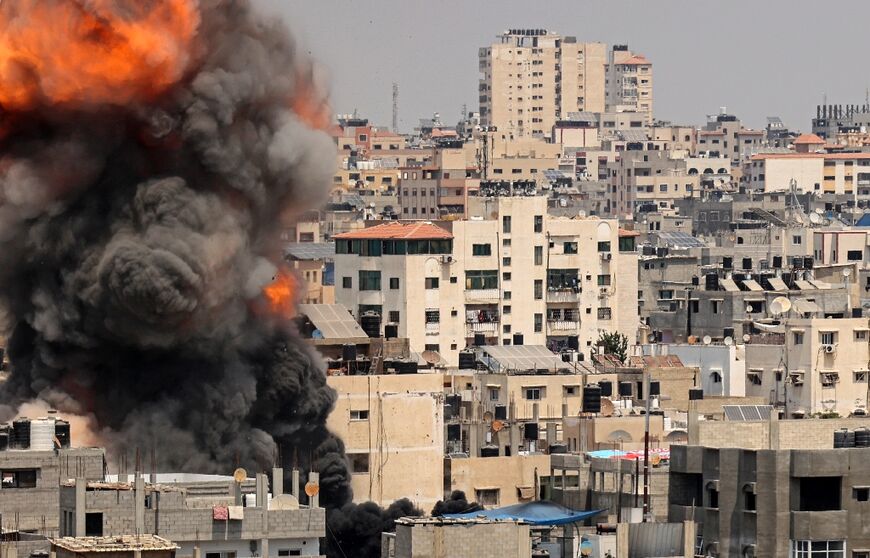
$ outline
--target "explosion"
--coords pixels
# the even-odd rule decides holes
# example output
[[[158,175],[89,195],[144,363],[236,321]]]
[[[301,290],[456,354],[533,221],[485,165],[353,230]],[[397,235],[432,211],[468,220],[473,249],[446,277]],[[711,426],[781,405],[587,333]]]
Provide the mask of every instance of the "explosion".
[[[269,309],[272,314],[290,319],[294,314],[294,295],[296,286],[293,278],[287,271],[279,270],[273,282],[264,288],[264,294],[269,304]]]

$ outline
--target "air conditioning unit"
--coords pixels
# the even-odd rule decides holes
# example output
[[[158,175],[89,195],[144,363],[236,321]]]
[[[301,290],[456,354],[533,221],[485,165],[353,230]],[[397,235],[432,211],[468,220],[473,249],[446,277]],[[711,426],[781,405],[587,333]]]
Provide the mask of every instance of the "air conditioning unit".
[[[601,288],[600,289],[600,295],[602,296],[606,296],[610,294],[610,292],[608,288],[607,287],[603,287]]]
[[[452,255],[442,255],[441,258],[441,263],[445,264],[449,264],[452,263],[453,259]]]
[[[612,260],[612,253],[608,252],[602,252],[600,255],[600,259],[603,261],[608,261]]]
[[[822,346],[824,353],[829,354],[834,354],[836,351],[836,345],[832,344],[824,344]]]

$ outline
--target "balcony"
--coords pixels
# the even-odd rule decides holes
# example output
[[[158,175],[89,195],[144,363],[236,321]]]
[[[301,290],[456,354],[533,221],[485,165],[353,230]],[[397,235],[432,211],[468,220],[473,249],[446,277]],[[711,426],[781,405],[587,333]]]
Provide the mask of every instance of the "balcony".
[[[470,337],[477,333],[484,333],[490,335],[497,335],[499,323],[495,320],[490,322],[472,322],[466,324],[466,336]]]
[[[440,322],[430,322],[425,324],[425,335],[438,335],[440,332]]]
[[[847,533],[849,524],[847,510],[832,510],[830,511],[792,511],[790,525],[791,534],[790,538],[794,540],[835,540],[847,538]]]
[[[576,292],[572,289],[560,289],[556,290],[547,290],[546,302],[551,303],[575,303],[580,301],[581,294],[580,292]]]
[[[495,304],[500,300],[501,294],[499,289],[466,289],[465,294],[466,302],[473,303]]]
[[[552,320],[547,322],[548,333],[552,335],[557,335],[566,333],[577,332],[580,328],[580,321]]]

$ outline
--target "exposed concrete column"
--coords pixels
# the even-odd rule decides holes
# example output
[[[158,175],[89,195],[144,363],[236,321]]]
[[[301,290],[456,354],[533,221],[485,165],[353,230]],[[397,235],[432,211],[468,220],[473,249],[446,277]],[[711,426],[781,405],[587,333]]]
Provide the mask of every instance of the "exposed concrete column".
[[[315,508],[319,507],[319,492],[310,498],[310,507]],[[315,484],[319,484],[319,473],[315,472],[309,472],[309,482],[313,482]]]
[[[556,422],[552,421],[548,421],[546,426],[547,430],[546,440],[548,448],[553,445],[556,441]]]
[[[144,534],[145,527],[144,512],[145,488],[143,475],[136,471],[134,482],[134,530],[136,535]]]
[[[85,536],[86,526],[85,518],[86,510],[86,479],[82,478],[77,478],[75,481],[75,523],[74,536],[80,537]]]
[[[201,558],[201,550],[199,544],[199,542],[197,541],[192,551],[192,557],[190,558]]]
[[[566,487],[567,471],[564,467],[561,471],[561,488],[564,493]]]
[[[268,481],[266,475],[262,473],[256,473],[256,506],[264,510],[268,510]]]
[[[272,490],[273,498],[278,496],[284,493],[283,483],[283,468],[277,467],[272,469]]]
[[[242,505],[242,499],[241,484],[234,481],[230,481],[230,494],[232,495],[234,504],[237,506]]]
[[[300,477],[298,469],[294,468],[291,475],[291,487],[292,493],[298,500],[300,497]]]

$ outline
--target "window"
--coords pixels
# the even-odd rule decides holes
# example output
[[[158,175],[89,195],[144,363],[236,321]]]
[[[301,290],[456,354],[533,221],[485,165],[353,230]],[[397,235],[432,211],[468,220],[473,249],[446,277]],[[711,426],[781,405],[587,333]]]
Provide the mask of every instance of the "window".
[[[510,247],[511,245],[511,239],[507,238],[506,238],[502,240],[503,247]]]
[[[458,281],[457,277],[453,276],[451,277],[450,278],[450,283],[452,284],[456,284]]]
[[[721,305],[723,301],[715,300],[711,300],[711,310],[712,314],[719,314],[720,312]]]
[[[847,261],[861,261],[864,259],[862,250],[848,250],[847,253]]]
[[[473,244],[472,248],[472,256],[491,256],[491,244]]]
[[[503,305],[503,314],[511,314],[511,308],[513,308],[509,305],[505,305],[504,307]]]
[[[743,495],[744,493],[744,510],[749,511],[756,511],[756,495],[750,483],[744,487]]]
[[[466,272],[466,290],[498,289],[498,272],[495,270],[470,270]]]
[[[854,332],[854,337],[855,341],[866,341],[868,332],[867,330],[857,330],[855,331]]]
[[[597,278],[597,282],[598,286],[610,286],[611,284],[611,276],[608,274],[599,274]]]
[[[845,553],[844,549],[845,545],[844,541],[829,541],[791,540],[791,547],[790,558],[845,558]]]
[[[359,273],[359,290],[364,291],[377,291],[381,290],[381,271],[365,271],[361,270]]]
[[[512,276],[511,273],[512,272],[504,272],[503,271],[502,276],[503,281],[510,281]]]
[[[578,254],[578,247],[576,242],[563,242],[563,254]]]
[[[542,332],[543,328],[543,314],[539,313],[534,313],[534,332],[537,333]]]
[[[350,277],[342,277],[342,287],[346,289],[348,289],[352,288],[352,278]]]
[[[543,393],[543,388],[539,387],[528,387],[523,389],[523,397],[528,400],[541,400]]]
[[[511,217],[509,216],[503,216],[502,221],[502,225],[503,233],[507,233],[506,234],[511,232]]]
[[[424,347],[424,351],[429,351],[437,353],[440,353],[440,345],[438,344],[425,344]]]
[[[714,383],[722,383],[722,375],[720,371],[712,371],[710,374],[711,381]]]
[[[399,289],[399,278],[389,278],[389,285],[391,290],[394,290]]]
[[[352,473],[368,473],[369,469],[369,453],[350,453],[348,456],[351,462],[351,469]]]
[[[4,489],[13,488],[35,488],[37,480],[37,470],[32,469],[30,470],[7,470],[2,472],[2,476],[0,476],[0,488]]]
[[[803,344],[804,340],[804,333],[802,332],[793,332],[793,344],[798,345],[799,345]]]
[[[534,265],[539,266],[543,264],[543,246],[534,246]]]
[[[389,311],[389,321],[393,323],[396,323],[400,322],[400,311],[394,310],[396,311]]]
[[[440,310],[434,309],[426,309],[425,312],[425,323],[429,324],[430,323],[440,323]]]
[[[490,387],[489,390],[489,397],[490,401],[498,401],[499,399],[499,391],[500,391],[498,387]]]
[[[477,502],[484,506],[498,506],[500,498],[500,489],[494,488],[496,489],[479,489],[475,490],[475,497]]]
[[[103,513],[85,513],[85,536],[92,537],[99,537],[103,536]]]
[[[543,297],[543,280],[539,280],[535,279],[534,282],[534,300],[541,300]]]
[[[540,233],[542,232],[543,224],[543,216],[539,215],[535,215],[534,218],[534,232],[536,233]]]
[[[719,495],[718,486],[712,482],[708,483],[706,492],[707,492],[707,507],[717,509],[718,507],[718,499]]]
[[[597,316],[599,320],[610,320],[612,312],[610,307],[604,307],[597,310]]]
[[[578,387],[576,386],[564,386],[564,395],[568,396],[572,396],[577,395],[578,391]]]
[[[608,241],[599,241],[597,244],[598,248],[598,252],[610,252],[611,250],[611,243]]]
[[[439,277],[426,277],[425,280],[425,287],[427,290],[438,289],[439,287]]]
[[[868,371],[864,370],[858,370],[853,372],[854,383],[867,383]]]
[[[836,332],[820,332],[820,343],[824,345],[834,345],[837,341]]]
[[[369,419],[369,410],[350,410],[350,421],[365,421]]]
[[[799,509],[794,511],[824,511],[841,510],[841,491],[842,477],[836,476],[830,477],[798,477],[799,484],[798,499]]]
[[[857,501],[861,502],[865,502],[870,501],[870,487],[853,487],[853,498]]]
[[[511,264],[511,258],[509,257],[503,257],[503,263],[502,261],[503,266],[510,266]]]
[[[278,549],[278,556],[280,557],[297,556],[301,556],[301,549]]]
[[[794,245],[798,245],[802,244],[802,237],[799,235],[793,235],[792,240],[792,244]]]

